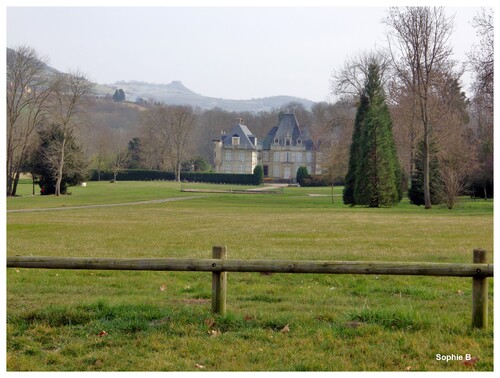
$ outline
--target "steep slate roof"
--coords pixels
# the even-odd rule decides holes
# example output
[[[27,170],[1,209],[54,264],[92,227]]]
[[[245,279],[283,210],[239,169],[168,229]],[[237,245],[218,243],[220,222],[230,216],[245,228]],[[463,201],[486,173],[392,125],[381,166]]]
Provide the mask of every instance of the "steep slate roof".
[[[221,138],[224,146],[232,146],[232,137],[237,135],[240,139],[240,143],[239,145],[245,148],[249,148],[256,149],[256,141],[257,139],[250,131],[247,126],[237,123],[233,128],[230,133],[224,135],[223,134]]]
[[[291,139],[291,146],[296,146],[298,138],[302,139],[302,143],[308,151],[314,149],[315,145],[307,129],[303,128],[301,129],[295,116],[295,114],[279,114],[279,122],[277,126],[273,127],[263,142],[263,149],[268,150],[273,143],[274,145],[274,139],[278,138],[280,146],[285,146],[285,139]]]

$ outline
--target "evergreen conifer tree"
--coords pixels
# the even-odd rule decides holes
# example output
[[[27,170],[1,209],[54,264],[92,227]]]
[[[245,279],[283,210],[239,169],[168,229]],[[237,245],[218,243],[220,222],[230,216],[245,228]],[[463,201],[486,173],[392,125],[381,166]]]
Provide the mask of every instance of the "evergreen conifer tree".
[[[125,95],[124,91],[121,89],[117,89],[114,94],[113,96],[113,100],[116,102],[121,102],[125,101],[126,96]]]
[[[62,131],[60,124],[51,124],[42,128],[38,131],[40,143],[34,153],[33,159],[34,161],[33,172],[39,176],[39,184],[42,195],[56,194],[56,174],[57,164],[61,147]],[[88,173],[87,169],[88,165],[83,149],[78,143],[73,133],[69,133],[65,145],[66,158],[63,171],[60,193],[66,195],[68,186],[74,186],[84,181],[87,177]]]
[[[379,66],[375,64],[370,64],[364,94],[368,100],[367,107],[364,111],[364,118],[361,124],[356,169],[354,179],[354,204],[372,207],[381,207],[397,205],[402,196],[400,185],[401,181],[401,167],[397,157],[395,144],[392,132],[392,123],[388,107],[386,103],[379,74]]]
[[[351,146],[350,147],[350,151],[348,167],[348,171],[345,178],[345,183],[343,193],[343,202],[347,205],[355,205],[354,192],[356,172],[359,160],[359,155],[361,131],[369,101],[365,93],[361,93],[360,100],[356,114]]]

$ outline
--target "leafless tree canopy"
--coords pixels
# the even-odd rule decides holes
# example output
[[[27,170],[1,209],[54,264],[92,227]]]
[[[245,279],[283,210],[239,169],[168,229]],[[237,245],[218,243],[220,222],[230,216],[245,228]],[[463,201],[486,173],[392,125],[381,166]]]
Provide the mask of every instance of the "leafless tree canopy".
[[[53,79],[45,74],[46,58],[42,57],[32,48],[25,46],[21,46],[15,49],[7,49],[7,81],[6,100],[7,122],[7,195],[15,195],[18,182],[24,160],[35,133],[35,127],[48,117],[47,101],[53,90]]]
[[[452,50],[449,41],[454,25],[453,18],[447,17],[443,8],[417,7],[391,7],[385,23],[389,26],[388,39],[388,50],[395,70],[406,87],[413,93],[423,132],[424,152],[423,156],[424,186],[425,208],[431,208],[429,177],[429,144],[432,128],[429,100],[437,73],[449,69]]]
[[[390,67],[390,61],[388,56],[380,50],[375,50],[377,51],[363,52],[346,60],[343,67],[333,73],[331,83],[332,92],[341,97],[346,96],[358,99],[363,91],[366,80],[368,76],[368,67],[372,64],[376,64],[380,67],[381,81],[384,87],[387,83],[389,76],[387,73]]]
[[[161,166],[169,164],[175,173],[177,181],[180,181],[180,175],[181,165],[187,149],[190,137],[195,126],[196,116],[192,108],[188,106],[170,106],[162,105],[156,107],[148,112],[145,117],[144,128],[144,133],[151,148],[154,149],[158,159],[162,161]]]
[[[69,74],[61,74],[56,77],[53,95],[51,97],[51,105],[50,109],[51,117],[51,122],[58,124],[61,128],[61,141],[54,148],[51,152],[52,157],[46,160],[52,162],[54,174],[56,181],[55,196],[61,195],[61,184],[63,176],[64,168],[67,158],[66,152],[67,152],[66,144],[70,135],[73,131],[77,124],[78,117],[81,112],[88,95],[90,94],[94,84],[87,80],[85,76],[79,72]]]
[[[489,9],[482,9],[481,13],[474,18],[472,24],[476,30],[476,34],[480,39],[479,45],[475,45],[472,50],[468,55],[473,70],[477,78],[477,82],[480,87],[481,91],[489,95],[493,96],[494,63],[494,26],[493,22],[494,12],[491,8]]]

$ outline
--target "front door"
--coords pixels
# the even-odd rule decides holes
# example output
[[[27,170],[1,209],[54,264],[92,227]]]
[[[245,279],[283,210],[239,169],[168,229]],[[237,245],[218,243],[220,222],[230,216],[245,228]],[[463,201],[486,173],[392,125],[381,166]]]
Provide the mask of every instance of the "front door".
[[[291,168],[289,167],[284,167],[284,179],[290,179],[291,177]]]

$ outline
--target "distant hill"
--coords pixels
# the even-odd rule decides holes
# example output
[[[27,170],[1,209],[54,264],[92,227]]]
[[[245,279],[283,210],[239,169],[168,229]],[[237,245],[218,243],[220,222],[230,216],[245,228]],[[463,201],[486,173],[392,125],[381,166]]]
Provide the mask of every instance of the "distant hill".
[[[306,99],[289,96],[277,96],[258,98],[254,98],[246,100],[234,100],[210,97],[204,96],[194,92],[183,85],[181,81],[173,81],[169,84],[158,84],[133,81],[119,81],[112,84],[100,85],[95,88],[97,93],[102,95],[109,94],[113,94],[116,89],[121,89],[125,92],[127,101],[135,101],[139,98],[146,100],[153,99],[160,102],[171,105],[190,105],[194,107],[199,107],[203,109],[219,108],[229,111],[249,111],[253,112],[268,111],[282,106],[291,102],[301,103],[304,107],[309,108],[315,103]]]
[[[307,109],[311,108],[314,102],[307,99],[284,95],[243,100],[234,100],[210,97],[204,96],[194,92],[183,85],[181,81],[173,81],[168,84],[159,84],[134,81],[119,81],[112,84],[96,84],[94,88],[96,95],[104,96],[108,95],[112,96],[117,89],[121,89],[125,92],[127,101],[135,102],[139,98],[148,101],[151,99],[170,105],[188,105],[205,109],[220,108],[227,111],[247,111],[251,112],[270,111],[292,102],[300,103]],[[46,71],[52,74],[62,73],[51,66],[45,65]],[[7,53],[13,53],[13,49],[7,48]]]

